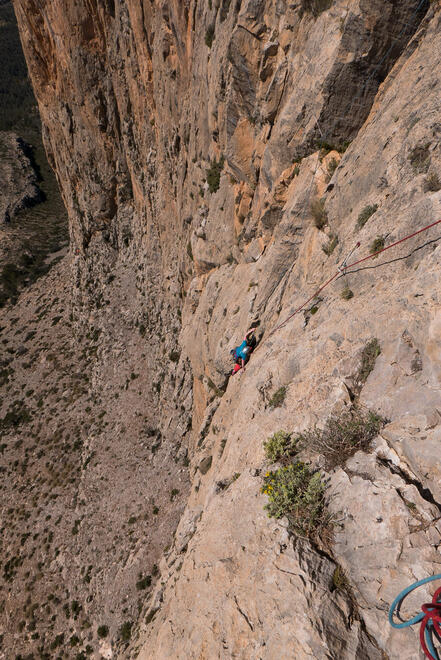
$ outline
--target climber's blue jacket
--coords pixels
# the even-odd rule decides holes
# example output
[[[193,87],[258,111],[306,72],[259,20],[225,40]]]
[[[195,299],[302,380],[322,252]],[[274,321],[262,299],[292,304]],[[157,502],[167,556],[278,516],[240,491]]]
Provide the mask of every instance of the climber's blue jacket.
[[[246,340],[244,340],[239,346],[235,348],[235,358],[237,359],[242,358],[245,362],[249,356],[250,351],[250,347],[247,344]]]

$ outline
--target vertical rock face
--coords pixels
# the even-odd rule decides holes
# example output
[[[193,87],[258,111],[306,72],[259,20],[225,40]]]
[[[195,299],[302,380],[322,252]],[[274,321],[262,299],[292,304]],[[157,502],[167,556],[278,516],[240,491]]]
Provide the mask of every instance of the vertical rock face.
[[[173,544],[162,564],[162,576],[136,647],[125,653],[144,658],[414,658],[418,644],[411,632],[393,632],[386,627],[387,608],[397,591],[439,564],[440,467],[436,451],[440,428],[439,232],[434,229],[337,282],[299,316],[270,338],[269,331],[305,301],[359,240],[361,256],[368,253],[374,239],[386,244],[441,218],[439,183],[441,159],[439,93],[440,14],[438,3],[347,0],[299,2],[268,0],[57,1],[15,0],[16,13],[45,129],[45,141],[70,215],[75,314],[79,328],[94,322],[107,338],[95,378],[112,382],[112,344],[122,333],[145,332],[149,378],[157,387],[146,397],[147,415],[155,416],[165,438],[189,442],[193,488]],[[265,517],[260,474],[266,467],[261,441],[279,429],[299,432],[349,408],[355,398],[389,420],[369,453],[359,452],[329,472],[329,510],[337,522],[331,549],[324,552]],[[226,385],[229,352],[256,316],[263,342],[244,374]],[[357,382],[362,347],[377,336],[382,352],[363,388]],[[282,407],[269,405],[279,387],[287,388]],[[345,590],[335,577],[337,565],[351,586]],[[340,296],[344,288],[356,295],[346,300]]]

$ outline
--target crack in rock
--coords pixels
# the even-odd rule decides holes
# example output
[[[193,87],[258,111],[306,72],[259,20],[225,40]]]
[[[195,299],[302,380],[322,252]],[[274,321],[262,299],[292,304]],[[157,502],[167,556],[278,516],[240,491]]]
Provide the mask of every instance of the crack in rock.
[[[441,512],[441,504],[435,500],[430,490],[422,485],[416,478],[413,478],[400,467],[396,465],[390,460],[377,455],[377,460],[379,464],[387,468],[391,473],[399,476],[406,484],[415,486],[422,498],[427,502],[433,505]]]
[[[246,614],[241,608],[238,603],[237,598],[238,597],[234,596],[234,600],[237,608],[239,612],[245,620],[252,632],[253,631],[254,633],[254,627],[248,616]]]

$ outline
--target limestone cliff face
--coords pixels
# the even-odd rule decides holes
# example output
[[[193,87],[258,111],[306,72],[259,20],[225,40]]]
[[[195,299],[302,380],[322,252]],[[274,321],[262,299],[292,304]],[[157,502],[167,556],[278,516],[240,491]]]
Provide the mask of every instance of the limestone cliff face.
[[[97,376],[112,383],[112,342],[144,327],[151,383],[162,382],[145,398],[166,437],[188,441],[193,487],[173,544],[162,564],[162,578],[133,655],[142,658],[415,658],[417,641],[412,631],[393,633],[386,623],[387,608],[397,591],[416,578],[439,571],[440,466],[437,449],[441,427],[439,279],[440,251],[436,228],[337,282],[316,301],[314,313],[297,317],[270,338],[270,331],[327,279],[358,240],[362,257],[377,236],[387,243],[441,218],[439,183],[441,126],[439,87],[441,17],[438,2],[338,0],[323,2],[261,0],[165,1],[74,0],[16,1],[15,7],[45,130],[46,145],[70,213],[77,324],[97,323],[107,338]],[[359,453],[329,473],[330,509],[338,520],[331,551],[324,553],[267,518],[260,489],[265,461],[261,442],[275,430],[303,431],[351,405],[362,347],[375,336],[382,351],[360,395],[360,402],[389,420],[370,453]],[[262,344],[244,373],[230,381],[222,398],[230,351],[256,316]],[[347,576],[353,595],[332,586],[336,561]],[[281,386],[288,388],[283,406],[269,407],[269,398]],[[310,209],[319,198],[320,217],[328,222],[319,230]],[[373,212],[356,234],[357,217],[370,206]],[[347,283],[355,296],[346,301],[339,295]],[[321,248],[338,239],[329,257]]]

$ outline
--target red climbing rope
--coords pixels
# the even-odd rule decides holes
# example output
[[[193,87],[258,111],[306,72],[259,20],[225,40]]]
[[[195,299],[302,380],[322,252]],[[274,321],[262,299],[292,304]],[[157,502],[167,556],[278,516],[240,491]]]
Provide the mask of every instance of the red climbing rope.
[[[423,604],[422,609],[425,616],[421,621],[420,630],[420,640],[421,646],[426,656],[429,660],[433,660],[434,656],[426,643],[427,638],[431,628],[433,628],[439,640],[441,636],[441,604],[439,601],[441,597],[441,587],[439,587],[433,596],[432,603]]]
[[[374,257],[383,252],[394,247],[403,242],[431,228],[436,225],[441,223],[441,219],[435,222],[391,244],[374,253],[367,256],[345,267],[347,269],[351,268],[369,259]]]
[[[302,310],[310,302],[315,298],[333,281],[340,276],[345,273],[345,271],[368,260],[373,258],[382,253],[392,248],[441,223],[441,219],[428,225],[377,251],[351,264],[347,265],[340,269],[330,278],[310,297],[280,324],[273,329],[268,336],[267,339],[272,336],[275,332],[285,326],[287,322]],[[256,350],[260,347],[258,346]]]
[[[310,302],[320,294],[322,290],[326,288],[330,283],[340,275],[340,271],[338,271],[324,284],[307,300],[299,307],[283,322],[271,331],[270,336],[278,330],[285,326],[288,321],[299,312]]]
[[[430,660],[440,660],[440,656],[434,645],[434,637],[440,642],[441,636],[441,587],[436,590],[431,603],[422,604],[422,611],[411,618],[407,620],[403,620],[399,614],[400,609],[406,597],[412,592],[422,586],[441,579],[441,574],[437,574],[422,579],[412,584],[401,591],[394,600],[389,608],[388,619],[391,626],[395,629],[401,630],[420,623],[420,639],[421,647],[426,657]],[[395,613],[399,619],[399,623],[394,620]]]

